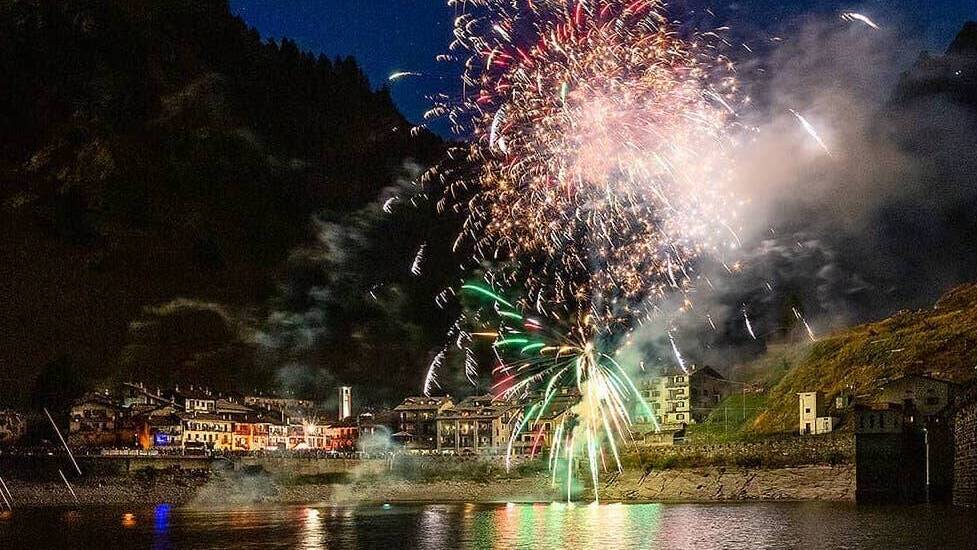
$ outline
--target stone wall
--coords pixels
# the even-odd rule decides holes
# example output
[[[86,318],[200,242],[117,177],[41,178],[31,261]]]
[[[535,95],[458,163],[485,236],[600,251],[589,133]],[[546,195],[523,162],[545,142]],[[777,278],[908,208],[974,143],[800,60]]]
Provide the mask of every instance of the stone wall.
[[[684,445],[664,447],[641,447],[628,455],[629,466],[649,465],[661,468],[707,466],[734,466],[776,468],[805,465],[826,465],[853,464],[855,455],[854,436],[849,433],[834,432],[829,434],[800,436],[794,435],[731,443],[706,445]]]
[[[957,409],[954,420],[954,441],[955,445],[953,499],[954,504],[973,507],[977,506],[977,386],[974,386],[958,400]]]

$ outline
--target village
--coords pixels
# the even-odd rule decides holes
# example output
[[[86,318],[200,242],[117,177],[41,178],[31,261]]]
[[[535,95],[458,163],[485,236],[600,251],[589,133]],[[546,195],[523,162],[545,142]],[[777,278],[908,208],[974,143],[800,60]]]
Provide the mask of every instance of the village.
[[[311,400],[260,394],[244,395],[219,392],[193,385],[162,389],[135,382],[124,382],[115,387],[90,392],[73,402],[67,417],[55,423],[68,427],[65,437],[68,446],[77,453],[112,454],[135,452],[150,454],[255,453],[281,451],[341,453],[402,451],[413,454],[470,455],[537,454],[549,447],[555,427],[564,421],[580,395],[566,389],[554,397],[535,430],[523,432],[509,444],[524,407],[518,400],[500,400],[490,395],[475,395],[457,401],[450,396],[409,396],[393,409],[364,409],[354,414],[352,387],[337,387],[338,407],[329,411]],[[642,379],[638,384],[645,402],[632,404],[637,438],[649,444],[681,444],[686,425],[703,420],[711,410],[734,390],[734,386],[713,369],[705,367],[688,374],[676,371]],[[26,414],[9,410],[0,412],[0,445],[15,446],[28,427]]]
[[[0,411],[0,455],[61,453],[65,449],[78,456],[151,458],[263,456],[362,459],[408,455],[435,457],[517,457],[521,460],[547,455],[559,428],[573,425],[578,393],[566,389],[554,396],[531,430],[522,429],[525,407],[517,400],[501,400],[490,395],[473,395],[457,401],[450,396],[408,396],[391,409],[354,408],[353,388],[337,387],[337,406],[329,409],[308,399],[258,394],[248,395],[228,394],[196,386],[159,389],[128,381],[113,388],[101,388],[74,401],[66,419],[33,419],[45,423],[49,437],[41,443],[25,441],[30,417],[17,411]],[[974,426],[977,422],[977,391],[926,374],[901,376],[878,381],[872,393],[856,395],[846,390],[829,396],[817,391],[797,394],[796,431],[757,439],[724,441],[719,445],[707,437],[708,429],[724,429],[730,403],[743,403],[743,416],[750,395],[764,392],[762,388],[730,380],[708,366],[687,373],[673,368],[635,379],[641,402],[630,403],[634,449],[666,451],[692,464],[704,453],[728,457],[726,462],[743,462],[743,452],[785,456],[830,455],[838,448],[847,449],[838,460],[855,465],[854,496],[859,501],[896,500],[906,502],[975,498]],[[801,463],[819,463],[820,459],[800,459]]]

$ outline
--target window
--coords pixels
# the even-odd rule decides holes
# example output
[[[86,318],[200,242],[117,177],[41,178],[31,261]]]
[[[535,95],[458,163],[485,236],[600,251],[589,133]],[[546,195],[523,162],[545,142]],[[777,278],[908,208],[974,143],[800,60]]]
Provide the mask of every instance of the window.
[[[684,420],[684,414],[680,414],[682,413],[678,414],[677,413],[676,418],[678,420]]]
[[[806,414],[810,414],[811,410],[810,408],[806,408],[804,409],[805,413]]]

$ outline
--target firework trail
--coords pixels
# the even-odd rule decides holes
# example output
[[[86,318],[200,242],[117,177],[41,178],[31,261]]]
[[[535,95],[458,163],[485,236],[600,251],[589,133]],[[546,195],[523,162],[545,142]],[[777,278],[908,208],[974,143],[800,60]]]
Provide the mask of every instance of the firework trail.
[[[422,76],[422,73],[410,71],[399,71],[393,73],[388,77],[388,81],[392,82],[406,77],[415,76]]]
[[[683,372],[688,373],[688,369],[687,368],[683,357],[679,349],[671,332],[668,332],[668,338],[676,361],[679,366]]]
[[[444,360],[446,355],[446,350],[441,350],[435,357],[430,364],[424,380],[423,391],[425,395],[430,395],[434,387],[440,387],[437,381],[437,372]]]
[[[0,497],[2,497],[4,503],[9,510],[13,510],[12,495],[9,500],[6,493],[9,493],[9,490],[6,490],[6,485],[3,481],[2,477],[0,477]],[[0,510],[2,510],[2,507],[0,507]]]
[[[43,408],[46,415],[67,452],[68,455],[78,474],[81,475],[82,473],[78,464],[76,460],[61,433],[59,428],[46,408]]]
[[[796,307],[792,307],[792,311],[796,318],[801,321],[806,330],[810,340],[814,343],[816,340],[815,334],[807,322]]]
[[[422,271],[422,264],[424,260],[427,244],[426,242],[421,244],[415,254],[415,256],[410,269],[411,274],[416,277],[421,275]]]
[[[5,492],[6,492],[7,496],[6,500],[11,508],[12,510],[12,505],[14,504],[14,500],[13,496],[2,477],[0,477],[0,485]]]
[[[753,329],[752,324],[748,315],[746,308],[744,303],[742,312],[746,327],[748,332],[752,339],[756,340],[757,337]]]
[[[826,144],[822,139],[817,131],[813,126],[806,118],[796,111],[789,108],[789,112],[799,121],[806,133],[808,133],[816,142],[819,146],[829,157],[833,156]]]
[[[858,21],[866,25],[875,30],[880,30],[880,27],[875,23],[867,16],[860,13],[854,12],[842,12],[840,16],[842,20],[849,21]]]
[[[76,504],[80,502],[73,488],[66,477],[62,470],[58,469],[60,475],[65,484],[73,498]]]

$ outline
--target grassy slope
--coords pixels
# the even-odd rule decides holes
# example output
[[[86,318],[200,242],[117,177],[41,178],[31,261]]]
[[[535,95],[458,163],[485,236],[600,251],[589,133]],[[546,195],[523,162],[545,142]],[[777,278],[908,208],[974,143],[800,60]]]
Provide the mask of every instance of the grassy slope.
[[[916,311],[902,311],[884,320],[854,327],[825,337],[815,343],[772,351],[745,370],[767,377],[769,382],[785,369],[783,377],[768,390],[767,409],[755,418],[749,430],[755,433],[792,432],[796,423],[797,392],[821,390],[830,398],[849,387],[855,395],[871,393],[878,385],[880,378],[906,374],[931,373],[935,376],[962,383],[977,379],[977,284],[969,284],[950,291],[939,300],[933,309]]]
[[[765,405],[767,398],[766,394],[749,393],[745,394],[734,394],[728,397],[718,405],[702,423],[687,426],[687,434],[690,442],[706,444],[713,443],[722,443],[737,440],[741,440],[749,437],[748,428],[759,413],[765,410]]]

